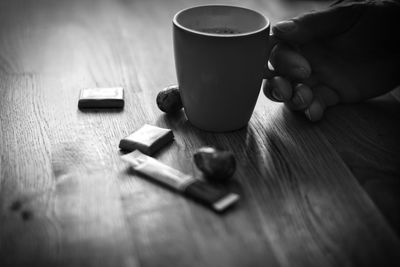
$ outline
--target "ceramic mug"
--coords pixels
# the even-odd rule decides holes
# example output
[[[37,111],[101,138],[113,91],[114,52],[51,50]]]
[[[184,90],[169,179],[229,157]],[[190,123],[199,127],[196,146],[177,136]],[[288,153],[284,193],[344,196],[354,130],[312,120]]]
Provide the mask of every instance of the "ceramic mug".
[[[173,33],[175,64],[181,96],[187,118],[196,127],[207,131],[222,132],[237,130],[247,125],[253,112],[260,90],[264,72],[273,41],[270,36],[270,24],[268,19],[258,12],[246,8],[222,5],[208,5],[189,8],[178,12],[173,19]]]

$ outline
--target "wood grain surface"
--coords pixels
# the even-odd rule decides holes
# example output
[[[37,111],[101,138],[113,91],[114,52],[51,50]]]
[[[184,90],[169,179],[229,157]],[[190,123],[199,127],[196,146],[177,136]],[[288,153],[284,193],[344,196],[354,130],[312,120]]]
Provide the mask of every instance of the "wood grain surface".
[[[399,266],[400,243],[391,226],[361,186],[366,176],[399,178],[398,107],[390,97],[354,106],[340,106],[329,110],[325,121],[315,124],[260,95],[254,114],[247,128],[232,133],[216,134],[201,131],[190,125],[183,112],[167,117],[156,107],[155,98],[160,89],[176,82],[172,48],[171,17],[185,7],[214,2],[210,1],[134,1],[0,1],[0,266]],[[240,194],[242,198],[237,206],[225,214],[220,215],[151,182],[130,170],[120,159],[118,141],[145,123],[172,128],[176,140],[154,156],[160,160],[185,172],[201,176],[192,161],[192,151],[206,144],[232,150],[238,162],[238,168],[231,183],[219,186]],[[78,110],[77,106],[80,88],[122,86],[126,89],[124,110]],[[268,16],[274,22],[305,10],[320,8],[326,4],[296,1],[219,1],[256,9]]]

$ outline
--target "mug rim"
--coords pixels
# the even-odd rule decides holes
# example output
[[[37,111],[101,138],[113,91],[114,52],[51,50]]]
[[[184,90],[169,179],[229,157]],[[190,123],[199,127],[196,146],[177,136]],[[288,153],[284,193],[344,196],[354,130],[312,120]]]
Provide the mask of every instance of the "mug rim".
[[[256,34],[265,31],[270,25],[270,20],[265,16],[259,12],[252,9],[239,6],[229,5],[197,5],[199,6],[194,6],[183,9],[179,11],[174,15],[173,20],[173,24],[179,28],[185,31],[190,32],[197,35],[214,37],[225,38],[248,36]],[[211,33],[199,31],[186,27],[179,23],[177,19],[179,15],[189,10],[195,9],[197,8],[201,8],[204,7],[226,7],[242,9],[253,12],[265,19],[265,25],[259,29],[252,31],[242,33],[232,34],[223,34]]]

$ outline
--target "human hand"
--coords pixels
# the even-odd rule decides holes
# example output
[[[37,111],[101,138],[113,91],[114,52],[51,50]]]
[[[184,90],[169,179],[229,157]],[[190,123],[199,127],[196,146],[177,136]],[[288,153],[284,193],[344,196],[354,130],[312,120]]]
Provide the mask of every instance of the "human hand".
[[[283,101],[290,109],[303,111],[311,121],[316,121],[322,118],[324,110],[328,107],[340,103],[352,103],[364,100],[386,93],[400,83],[400,3],[395,1],[373,1],[351,2],[347,1],[323,11],[305,14],[288,21],[278,23],[272,30],[273,34],[279,41],[271,53],[270,61],[275,70],[275,76],[269,78],[263,85],[263,90],[266,96],[275,101]]]

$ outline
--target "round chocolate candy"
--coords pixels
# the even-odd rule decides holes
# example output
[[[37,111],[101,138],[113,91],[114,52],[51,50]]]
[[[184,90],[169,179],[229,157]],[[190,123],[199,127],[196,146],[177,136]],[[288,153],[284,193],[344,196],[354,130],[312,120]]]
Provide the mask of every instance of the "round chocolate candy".
[[[232,176],[235,171],[236,167],[236,162],[233,154],[231,151],[219,150],[212,147],[203,147],[194,152],[194,161],[199,170],[200,170],[204,173],[204,177],[211,181],[226,181]]]
[[[165,112],[166,113],[174,113],[178,111],[183,107],[180,95],[179,88],[177,85],[172,85],[165,88],[159,92],[156,99],[157,105],[161,111]]]

